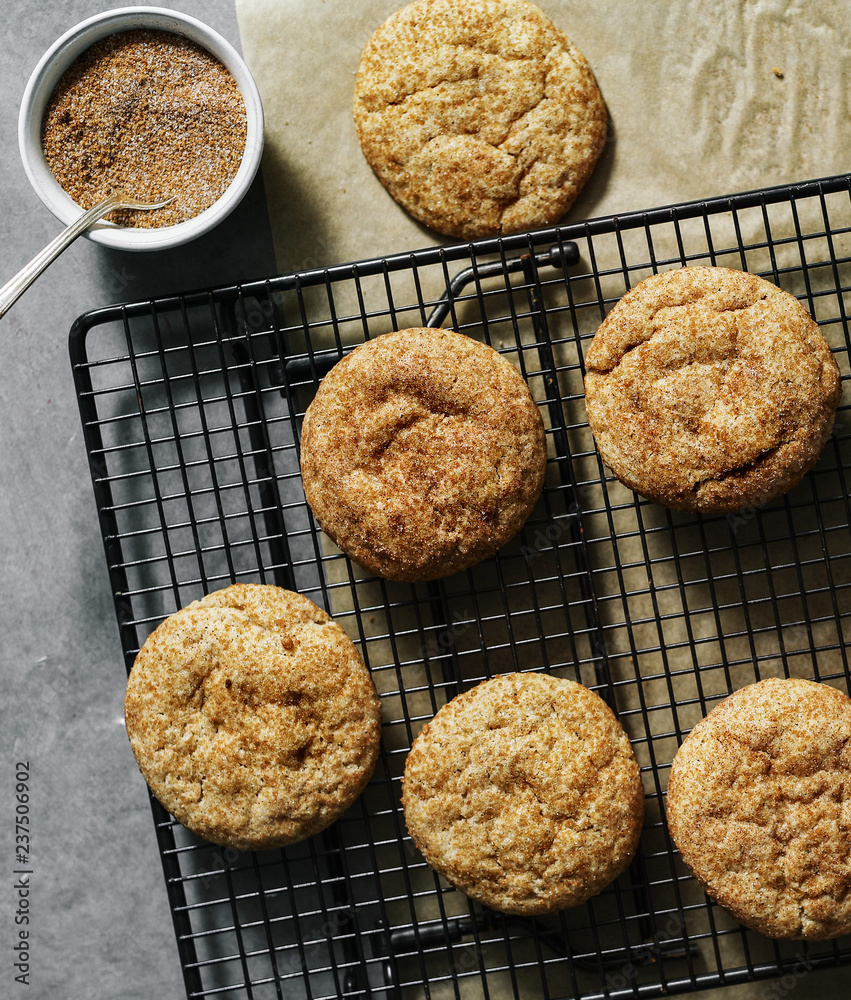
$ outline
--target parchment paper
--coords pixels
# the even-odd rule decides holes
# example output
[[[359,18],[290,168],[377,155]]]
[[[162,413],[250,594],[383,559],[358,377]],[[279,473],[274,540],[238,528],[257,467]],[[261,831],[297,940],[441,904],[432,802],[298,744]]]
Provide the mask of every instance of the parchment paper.
[[[816,0],[798,3],[773,0],[674,0],[670,2],[543,0],[541,7],[574,40],[590,62],[610,111],[610,138],[595,172],[565,219],[573,221],[841,173],[851,165],[851,37],[848,0]],[[236,0],[244,52],[260,86],[267,118],[264,174],[279,267],[285,272],[410,250],[448,241],[414,221],[386,192],[365,161],[357,141],[351,110],[355,75],[363,47],[376,26],[401,5],[397,0]],[[672,668],[691,669],[688,618],[679,602],[674,561],[662,558],[654,567],[657,607],[630,602],[630,613],[652,621],[658,612],[670,618],[665,634]],[[644,564],[640,527],[623,514],[617,526],[623,558]],[[718,592],[713,599],[737,607],[742,595]],[[664,537],[650,534],[647,543],[653,556]],[[754,630],[773,636],[767,622],[752,621]],[[664,518],[663,508],[649,507],[645,518]],[[616,266],[608,296],[618,296]],[[590,436],[577,451],[594,452]],[[677,256],[675,244],[655,248]],[[639,592],[650,587],[647,581],[632,581]],[[628,511],[629,491],[622,489],[623,509]],[[756,646],[760,655],[773,655],[773,648]],[[736,620],[723,625],[736,633],[741,624]],[[368,604],[382,604],[379,593]]]
[[[539,5],[585,54],[594,71],[610,113],[610,139],[593,176],[565,219],[572,221],[843,172],[851,162],[851,5],[845,0],[672,0],[543,0]],[[382,188],[360,152],[351,113],[355,75],[361,53],[372,31],[403,2],[394,0],[236,0],[243,50],[260,88],[267,120],[263,170],[280,271],[292,271],[448,242],[411,219]]]

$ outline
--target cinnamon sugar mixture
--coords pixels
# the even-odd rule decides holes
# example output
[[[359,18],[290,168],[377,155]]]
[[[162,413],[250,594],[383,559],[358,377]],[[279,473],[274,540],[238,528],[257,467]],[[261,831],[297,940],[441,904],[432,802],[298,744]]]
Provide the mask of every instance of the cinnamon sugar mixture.
[[[94,44],[71,65],[56,87],[45,113],[42,135],[46,161],[62,187],[81,207],[88,209],[119,188],[136,199],[152,202],[175,196],[173,203],[154,211],[121,210],[107,217],[118,224],[149,228],[170,226],[194,217],[214,203],[234,179],[244,153],[247,127],[244,101],[231,74],[217,59],[194,43],[172,32],[142,29],[117,33]]]

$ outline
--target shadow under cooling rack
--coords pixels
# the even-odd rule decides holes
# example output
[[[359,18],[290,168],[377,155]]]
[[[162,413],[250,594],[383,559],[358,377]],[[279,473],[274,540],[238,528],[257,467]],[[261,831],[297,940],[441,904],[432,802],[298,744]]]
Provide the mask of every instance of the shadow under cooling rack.
[[[451,246],[94,311],[78,319],[70,335],[71,360],[127,670],[146,636],[166,615],[233,580],[275,583],[302,592],[327,609],[358,644],[383,699],[383,751],[372,783],[342,820],[317,837],[282,851],[241,854],[204,843],[188,833],[151,800],[187,996],[235,998],[589,998],[674,993],[849,962],[851,942],[777,943],[743,929],[709,901],[684,869],[666,833],[663,805],[669,764],[684,735],[722,696],[767,675],[811,677],[847,689],[851,572],[851,424],[845,399],[821,461],[799,487],[765,507],[716,518],[674,513],[642,500],[612,479],[597,457],[583,406],[583,352],[604,315],[626,290],[654,271],[698,263],[755,271],[801,298],[815,317],[848,381],[851,278],[851,178],[844,176],[466,245]],[[548,475],[541,499],[520,535],[484,565],[431,584],[400,584],[369,577],[318,532],[301,489],[298,454],[301,419],[325,371],[362,340],[403,326],[446,325],[492,345],[523,374],[542,412],[548,440]],[[447,700],[487,677],[512,670],[542,670],[581,681],[599,692],[620,715],[642,767],[648,811],[639,854],[628,872],[585,906],[540,920],[505,917],[472,904],[432,872],[407,837],[399,799],[404,758],[420,726]]]

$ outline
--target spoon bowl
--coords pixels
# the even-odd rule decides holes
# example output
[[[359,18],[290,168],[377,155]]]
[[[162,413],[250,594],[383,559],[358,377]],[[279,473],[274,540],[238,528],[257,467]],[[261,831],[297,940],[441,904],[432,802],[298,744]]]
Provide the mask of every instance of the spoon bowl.
[[[42,128],[45,111],[56,85],[74,61],[95,43],[113,34],[136,29],[147,29],[171,32],[199,45],[224,65],[234,79],[245,102],[247,130],[246,146],[237,174],[218,200],[194,217],[171,226],[149,228],[120,226],[107,222],[89,227],[84,234],[90,240],[119,250],[146,251],[171,248],[182,245],[210,231],[232,212],[247,192],[258,170],[263,146],[264,116],[258,88],[246,64],[226,39],[202,22],[178,11],[150,6],[117,8],[94,15],[71,28],[47,50],[32,73],[23,95],[18,124],[18,140],[24,169],[38,197],[60,222],[67,225],[76,219],[80,208],[61,186],[48,165],[42,145]]]

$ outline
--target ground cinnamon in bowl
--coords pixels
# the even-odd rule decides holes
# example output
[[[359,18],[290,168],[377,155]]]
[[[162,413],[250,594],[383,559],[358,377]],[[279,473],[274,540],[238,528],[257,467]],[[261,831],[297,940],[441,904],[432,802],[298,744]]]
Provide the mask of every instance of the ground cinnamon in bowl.
[[[117,189],[146,202],[175,197],[169,206],[150,212],[126,210],[110,214],[109,220],[124,225],[148,228],[172,226],[198,215],[218,200],[236,176],[246,147],[247,125],[245,103],[233,76],[220,61],[192,41],[169,31],[138,29],[113,34],[93,44],[65,72],[49,100],[43,121],[42,140],[47,164],[64,190],[83,208],[90,208]]]

